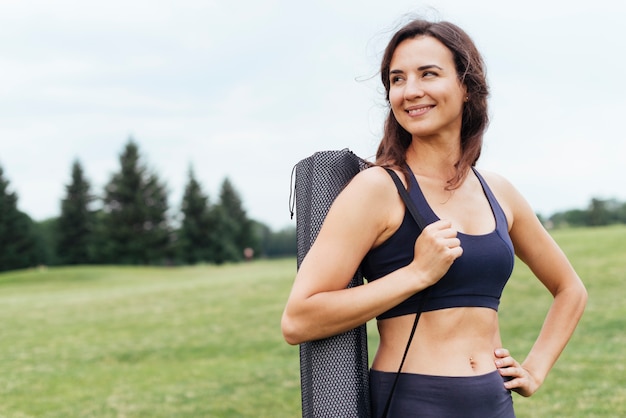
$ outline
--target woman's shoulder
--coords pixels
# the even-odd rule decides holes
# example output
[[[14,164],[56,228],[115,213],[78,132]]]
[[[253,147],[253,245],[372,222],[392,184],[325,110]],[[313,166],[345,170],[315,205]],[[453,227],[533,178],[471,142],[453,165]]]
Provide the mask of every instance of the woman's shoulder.
[[[361,213],[361,226],[365,224],[376,225],[373,230],[377,231],[373,246],[381,245],[401,224],[404,214],[404,207],[399,194],[392,178],[385,168],[378,166],[373,166],[359,172],[348,185],[340,197],[343,202],[350,201],[351,211],[355,210],[355,204],[359,208],[355,211]],[[400,172],[396,171],[400,178],[404,178]]]
[[[513,184],[506,178],[500,174],[492,171],[481,169],[477,170],[487,183],[489,187],[497,197],[501,196],[508,199],[514,194],[519,194],[519,193]]]
[[[511,226],[515,219],[528,216],[534,216],[534,212],[527,201],[514,184],[502,175],[488,170],[479,169],[479,171],[489,186],[496,198],[498,202],[505,212],[509,221]]]
[[[385,168],[378,166],[371,166],[359,172],[352,180],[349,184],[349,186],[365,190],[375,195],[381,193],[388,192],[394,183],[390,175]],[[395,191],[395,187],[391,189]]]

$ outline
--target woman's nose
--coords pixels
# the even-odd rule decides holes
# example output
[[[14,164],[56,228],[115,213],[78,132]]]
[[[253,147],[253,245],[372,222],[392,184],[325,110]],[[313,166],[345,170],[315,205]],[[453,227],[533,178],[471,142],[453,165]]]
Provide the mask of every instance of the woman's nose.
[[[405,86],[404,95],[405,99],[409,100],[422,97],[424,96],[424,91],[419,80],[412,79],[408,79]]]

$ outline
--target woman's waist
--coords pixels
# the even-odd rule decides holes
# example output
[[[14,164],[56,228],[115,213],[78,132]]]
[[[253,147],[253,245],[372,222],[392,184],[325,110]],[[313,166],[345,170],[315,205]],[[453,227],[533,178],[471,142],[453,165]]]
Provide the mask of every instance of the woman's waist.
[[[426,352],[419,350],[409,350],[401,372],[427,375],[448,376],[473,376],[485,374],[496,370],[494,351],[496,347],[491,346],[487,349],[475,347],[466,347],[453,353],[443,350],[435,352]],[[397,372],[402,356],[379,349],[372,364],[372,369],[384,372]]]
[[[459,310],[446,310],[450,312],[430,312],[422,314],[403,367],[403,372],[432,375],[455,376],[469,376],[483,374],[495,370],[495,349],[501,347],[497,316],[491,309],[481,310],[463,308]],[[414,317],[410,315],[379,322],[380,343],[372,367],[376,370],[397,372],[408,341]]]

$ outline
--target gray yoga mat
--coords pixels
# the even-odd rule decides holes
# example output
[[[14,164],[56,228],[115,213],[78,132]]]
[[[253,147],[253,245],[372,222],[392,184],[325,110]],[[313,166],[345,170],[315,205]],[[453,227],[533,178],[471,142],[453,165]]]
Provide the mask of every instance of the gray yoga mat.
[[[300,344],[300,362],[302,401],[302,417],[307,418],[319,418],[323,417],[336,418],[366,418],[370,416],[367,334],[365,324],[343,334],[320,340]],[[295,199],[297,234],[297,264],[298,268],[317,236],[332,202],[345,186],[358,172],[367,167],[367,163],[348,150],[318,152],[300,161],[295,167]],[[348,287],[363,285],[363,277],[359,269],[355,274]]]

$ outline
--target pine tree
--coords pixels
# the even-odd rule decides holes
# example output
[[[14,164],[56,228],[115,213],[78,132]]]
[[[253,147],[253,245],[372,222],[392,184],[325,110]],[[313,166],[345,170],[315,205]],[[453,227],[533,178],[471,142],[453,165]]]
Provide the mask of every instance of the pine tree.
[[[150,172],[140,161],[138,145],[131,138],[120,157],[121,172],[115,174],[105,188],[103,224],[106,246],[104,254],[106,262],[126,264],[157,264],[167,262],[170,255],[170,233],[167,216],[168,206],[166,189],[155,174]]]
[[[214,240],[215,226],[209,209],[209,197],[203,193],[201,186],[196,179],[192,168],[190,168],[181,207],[183,218],[179,234],[179,241],[180,257],[186,264],[194,264],[200,262],[210,262],[215,261],[215,244]]]
[[[85,176],[80,162],[76,160],[72,166],[72,182],[66,186],[66,196],[61,203],[61,214],[57,223],[57,251],[59,262],[63,264],[85,264],[92,261],[91,250],[93,241],[94,215],[90,207],[95,198],[90,193],[90,185]]]
[[[237,261],[242,259],[246,248],[256,249],[258,245],[253,233],[252,222],[247,216],[246,212],[243,206],[241,198],[228,178],[225,178],[221,186],[219,209],[215,212],[215,216],[219,219],[219,223],[223,229],[223,239],[221,239],[222,253],[227,258],[223,261]]]
[[[55,266],[61,264],[57,256],[58,230],[58,225],[59,217],[53,217],[37,222],[33,223],[35,234],[37,237],[37,251],[39,264],[50,266]]]
[[[17,207],[18,197],[16,193],[9,191],[9,181],[5,179],[2,167],[0,167],[0,271],[16,269],[35,266],[38,262],[37,251],[37,244],[32,220],[26,214],[19,211]]]
[[[215,263],[220,264],[227,262],[233,262],[240,261],[243,256],[243,250],[238,247],[236,243],[236,237],[239,231],[239,227],[222,205],[218,204],[213,206],[210,211],[210,215],[215,225],[213,232],[216,239],[212,256]]]

